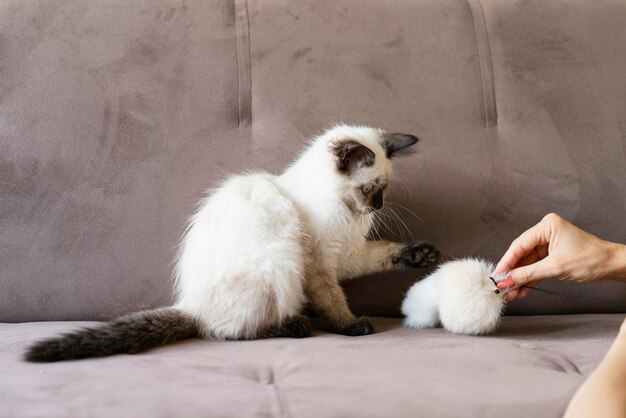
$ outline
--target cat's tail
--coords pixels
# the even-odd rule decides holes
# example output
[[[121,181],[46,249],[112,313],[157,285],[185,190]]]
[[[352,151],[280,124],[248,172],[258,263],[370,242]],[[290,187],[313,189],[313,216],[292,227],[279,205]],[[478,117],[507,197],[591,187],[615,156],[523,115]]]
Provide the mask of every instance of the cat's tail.
[[[198,336],[199,328],[196,320],[188,314],[176,308],[169,307],[159,309],[142,311],[121,317],[103,325],[84,329],[47,340],[40,341],[29,347],[25,355],[25,360],[32,362],[50,362],[107,356],[115,354],[125,353],[134,354],[156,346],[167,344],[181,339],[192,338]]]

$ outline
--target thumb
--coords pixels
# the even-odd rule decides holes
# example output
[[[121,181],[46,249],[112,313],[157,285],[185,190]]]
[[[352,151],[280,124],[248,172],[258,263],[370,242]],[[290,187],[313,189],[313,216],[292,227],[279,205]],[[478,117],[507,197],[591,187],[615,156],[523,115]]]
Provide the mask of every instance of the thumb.
[[[508,278],[498,283],[497,287],[501,290],[506,290],[520,287],[535,281],[541,280],[550,277],[552,270],[547,259],[544,259],[529,265],[516,268],[512,270],[508,273]]]

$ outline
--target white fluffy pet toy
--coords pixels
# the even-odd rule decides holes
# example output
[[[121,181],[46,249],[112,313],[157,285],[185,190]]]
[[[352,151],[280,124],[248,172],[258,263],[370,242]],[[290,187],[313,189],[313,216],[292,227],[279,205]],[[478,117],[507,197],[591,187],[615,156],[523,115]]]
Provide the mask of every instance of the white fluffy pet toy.
[[[496,278],[491,277],[494,267],[492,263],[477,259],[467,258],[442,264],[437,270],[422,280],[416,283],[410,288],[402,305],[402,312],[406,317],[404,326],[418,328],[432,328],[441,325],[447,330],[455,334],[476,335],[492,333],[497,327],[505,303],[503,298],[504,294],[497,289],[496,283],[507,275]]]

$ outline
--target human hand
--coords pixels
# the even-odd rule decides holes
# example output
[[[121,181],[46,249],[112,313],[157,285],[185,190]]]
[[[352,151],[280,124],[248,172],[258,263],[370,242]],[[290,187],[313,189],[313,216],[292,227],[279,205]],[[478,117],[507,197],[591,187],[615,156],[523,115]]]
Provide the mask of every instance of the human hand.
[[[557,215],[552,213],[547,215],[536,225],[525,232],[513,242],[496,267],[494,274],[497,275],[509,272],[508,277],[497,285],[499,289],[505,291],[512,289],[505,296],[506,302],[525,297],[532,288],[522,286],[532,283],[536,286],[542,279],[551,278],[581,282],[592,282],[610,277],[623,279],[626,275],[626,246],[607,242],[578,228]]]

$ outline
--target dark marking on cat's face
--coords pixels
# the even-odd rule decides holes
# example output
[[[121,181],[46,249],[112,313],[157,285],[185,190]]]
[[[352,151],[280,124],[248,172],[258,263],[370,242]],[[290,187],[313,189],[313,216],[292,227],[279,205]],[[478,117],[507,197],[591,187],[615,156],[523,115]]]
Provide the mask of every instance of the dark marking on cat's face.
[[[385,133],[382,137],[381,145],[385,149],[387,158],[391,158],[394,156],[399,156],[408,154],[411,151],[407,148],[418,142],[418,138],[414,136],[409,134],[393,133]]]
[[[332,147],[332,151],[337,159],[337,167],[339,171],[345,174],[350,174],[355,170],[362,167],[369,167],[374,164],[375,156],[374,152],[367,147],[352,139],[345,139],[336,142]]]
[[[379,178],[367,184],[359,186],[356,192],[357,195],[359,195],[360,207],[365,208],[369,211],[373,211],[382,209],[384,202],[384,193],[387,183],[385,180]]]
[[[414,137],[400,137],[395,134],[388,134],[381,130],[372,130],[365,133],[358,131],[352,136],[338,137],[330,142],[330,151],[334,158],[337,170],[340,176],[340,188],[341,198],[352,213],[368,214],[374,211],[382,209],[384,205],[385,190],[392,174],[392,162],[387,156],[394,152],[399,152],[401,147],[408,147],[418,140]],[[387,144],[387,149],[382,144]]]
[[[380,190],[372,197],[370,204],[371,208],[375,209],[373,210],[378,210],[382,208],[384,203],[383,196],[383,192],[384,191]]]

